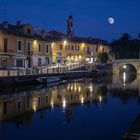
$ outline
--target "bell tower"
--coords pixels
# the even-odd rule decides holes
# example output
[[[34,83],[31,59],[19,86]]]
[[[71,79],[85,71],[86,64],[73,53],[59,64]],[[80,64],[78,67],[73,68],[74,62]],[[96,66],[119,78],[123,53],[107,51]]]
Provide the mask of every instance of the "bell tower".
[[[74,35],[74,31],[73,18],[72,16],[69,16],[67,22],[67,34],[68,38],[72,38]]]

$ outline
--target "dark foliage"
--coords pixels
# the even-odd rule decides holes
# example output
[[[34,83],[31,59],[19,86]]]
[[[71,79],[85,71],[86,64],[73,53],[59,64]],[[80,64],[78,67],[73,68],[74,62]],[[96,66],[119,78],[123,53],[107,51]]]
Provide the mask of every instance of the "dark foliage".
[[[110,45],[112,51],[115,55],[115,58],[118,59],[124,59],[135,58],[139,58],[140,52],[140,41],[139,36],[138,34],[138,39],[132,39],[129,34],[125,33],[120,39],[116,40],[113,41]]]

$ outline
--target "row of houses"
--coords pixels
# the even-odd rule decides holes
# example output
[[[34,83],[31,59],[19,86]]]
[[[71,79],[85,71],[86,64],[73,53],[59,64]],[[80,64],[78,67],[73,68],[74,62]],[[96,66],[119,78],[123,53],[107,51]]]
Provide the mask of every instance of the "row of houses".
[[[89,61],[90,62],[96,61],[97,55],[101,52],[105,52],[109,53],[109,47],[107,41],[102,40],[89,37],[87,37],[87,38],[74,36],[73,23],[73,19],[71,15],[68,19],[67,30],[67,34],[56,31],[55,30],[47,32],[44,30],[37,30],[30,24],[23,24],[19,21],[14,25],[7,22],[4,22],[0,24],[0,68],[7,68],[28,67],[28,68],[32,67],[45,66],[53,64],[61,64],[69,62],[69,63],[74,62]]]

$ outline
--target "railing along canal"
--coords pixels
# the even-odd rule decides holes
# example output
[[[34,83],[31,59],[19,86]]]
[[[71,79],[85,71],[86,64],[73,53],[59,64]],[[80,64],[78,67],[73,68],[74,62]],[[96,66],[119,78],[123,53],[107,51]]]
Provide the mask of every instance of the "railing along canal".
[[[4,77],[15,76],[21,76],[32,75],[36,75],[49,74],[62,73],[66,73],[68,71],[79,68],[85,65],[85,63],[84,62],[78,63],[79,62],[75,63],[72,63],[64,65],[59,65],[61,64],[57,65],[47,66],[34,68],[30,69],[29,68],[19,69],[12,70],[10,69],[4,70],[0,70],[0,77]]]

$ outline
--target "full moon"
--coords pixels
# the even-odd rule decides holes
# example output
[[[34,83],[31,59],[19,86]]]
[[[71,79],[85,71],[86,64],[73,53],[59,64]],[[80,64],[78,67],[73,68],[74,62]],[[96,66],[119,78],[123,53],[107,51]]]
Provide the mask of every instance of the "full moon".
[[[114,24],[115,21],[114,18],[110,17],[108,19],[109,24]]]

